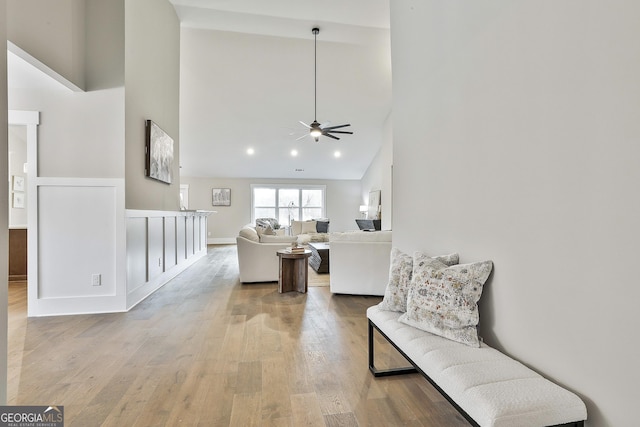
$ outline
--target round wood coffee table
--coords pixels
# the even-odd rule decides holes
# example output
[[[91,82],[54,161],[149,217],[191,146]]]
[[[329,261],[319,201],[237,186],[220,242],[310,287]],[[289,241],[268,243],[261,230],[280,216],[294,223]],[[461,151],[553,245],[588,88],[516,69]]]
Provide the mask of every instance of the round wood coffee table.
[[[279,269],[278,292],[282,293],[294,291],[306,293],[308,288],[308,260],[311,253],[310,249],[299,252],[293,252],[286,249],[276,251],[279,258]]]

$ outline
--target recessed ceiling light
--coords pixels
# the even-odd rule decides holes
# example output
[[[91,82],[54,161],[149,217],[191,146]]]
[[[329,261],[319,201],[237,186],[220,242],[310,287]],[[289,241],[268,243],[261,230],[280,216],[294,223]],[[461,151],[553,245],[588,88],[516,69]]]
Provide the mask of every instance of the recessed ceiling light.
[[[249,155],[253,155],[255,152],[253,148],[248,148],[246,151],[247,154]]]
[[[292,151],[291,149],[290,155],[294,157],[298,155],[298,151],[294,149]]]
[[[334,153],[334,157],[338,158],[341,157],[341,152],[339,151],[335,151]]]

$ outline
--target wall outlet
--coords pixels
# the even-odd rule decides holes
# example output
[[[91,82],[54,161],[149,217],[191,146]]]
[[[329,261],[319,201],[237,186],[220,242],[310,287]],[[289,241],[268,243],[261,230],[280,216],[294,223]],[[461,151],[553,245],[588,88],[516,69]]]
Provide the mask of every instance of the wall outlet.
[[[209,230],[208,234],[209,238],[211,236],[211,232]]]
[[[93,274],[92,277],[92,285],[95,286],[101,286],[101,274]]]

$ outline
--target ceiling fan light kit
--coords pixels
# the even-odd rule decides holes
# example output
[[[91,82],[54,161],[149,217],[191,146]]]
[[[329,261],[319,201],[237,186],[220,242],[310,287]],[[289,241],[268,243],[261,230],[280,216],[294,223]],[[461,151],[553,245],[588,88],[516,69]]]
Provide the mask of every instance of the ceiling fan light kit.
[[[309,128],[309,135],[313,138],[316,143],[322,135],[339,141],[340,138],[332,134],[354,134],[350,131],[336,130],[350,126],[350,124],[346,124],[334,126],[325,126],[320,124],[317,120],[317,36],[319,33],[319,28],[315,27],[311,30],[314,35],[314,121],[309,125],[301,121],[299,122],[308,128]]]

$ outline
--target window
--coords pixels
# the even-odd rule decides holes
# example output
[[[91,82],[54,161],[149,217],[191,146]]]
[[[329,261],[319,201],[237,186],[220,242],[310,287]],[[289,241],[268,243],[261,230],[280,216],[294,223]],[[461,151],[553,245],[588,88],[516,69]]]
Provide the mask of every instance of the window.
[[[308,220],[316,218],[321,218],[325,216],[325,186],[276,185],[264,185],[252,184],[252,223],[257,218],[277,218],[280,224],[284,226],[289,226],[292,220]]]

